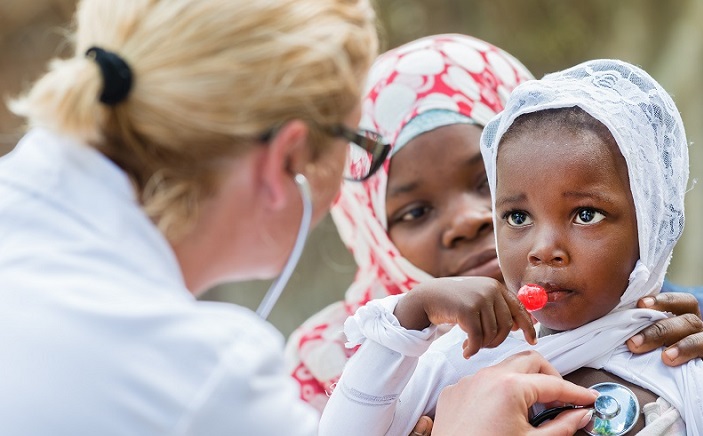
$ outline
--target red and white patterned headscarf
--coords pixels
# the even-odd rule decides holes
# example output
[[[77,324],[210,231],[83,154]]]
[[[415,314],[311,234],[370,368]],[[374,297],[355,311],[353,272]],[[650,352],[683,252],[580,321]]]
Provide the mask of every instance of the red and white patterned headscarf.
[[[457,114],[476,124],[483,126],[500,111],[513,88],[533,75],[512,56],[497,47],[475,38],[463,35],[447,34],[422,38],[385,53],[379,57],[371,68],[362,105],[361,127],[381,134],[387,141],[396,146],[396,141],[406,125],[421,114],[437,110],[454,115],[445,123],[433,121],[426,131],[455,122]],[[341,192],[331,212],[342,240],[352,253],[358,266],[354,281],[347,291],[344,301],[332,304],[309,319],[291,335],[287,347],[287,363],[294,378],[301,384],[301,397],[321,410],[327,402],[327,393],[341,374],[344,364],[356,349],[346,349],[343,324],[347,317],[370,300],[409,291],[418,283],[431,277],[404,258],[388,237],[385,204],[390,159],[396,150],[392,150],[384,164],[375,175],[363,182],[344,182]],[[411,139],[404,135],[403,145]]]

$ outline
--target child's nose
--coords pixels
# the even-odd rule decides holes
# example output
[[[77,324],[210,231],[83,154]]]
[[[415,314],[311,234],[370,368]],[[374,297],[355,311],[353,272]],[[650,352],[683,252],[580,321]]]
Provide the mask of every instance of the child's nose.
[[[471,195],[463,195],[461,199],[454,201],[452,207],[448,212],[450,214],[447,226],[442,236],[442,242],[445,247],[453,248],[462,241],[469,241],[493,232],[492,214],[490,202]]]
[[[528,260],[531,265],[536,266],[541,265],[556,266],[556,267],[568,265],[570,261],[567,250],[565,250],[560,237],[557,232],[548,229],[535,232],[535,238],[531,249],[528,254]]]

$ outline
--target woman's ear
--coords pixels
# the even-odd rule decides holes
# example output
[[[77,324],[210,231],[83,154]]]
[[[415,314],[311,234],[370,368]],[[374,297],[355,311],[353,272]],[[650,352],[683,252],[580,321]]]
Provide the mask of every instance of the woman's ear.
[[[274,210],[278,210],[284,207],[288,199],[287,191],[293,183],[293,176],[304,167],[304,163],[309,155],[307,144],[309,128],[302,120],[293,120],[284,124],[273,136],[266,146],[267,150],[263,154],[261,166],[261,180],[263,184],[265,199],[269,207]]]

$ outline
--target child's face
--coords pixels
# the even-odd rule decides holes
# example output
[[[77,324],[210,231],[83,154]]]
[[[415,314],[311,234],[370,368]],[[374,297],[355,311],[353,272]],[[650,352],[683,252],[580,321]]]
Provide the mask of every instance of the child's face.
[[[484,166],[479,147],[481,128],[474,125],[456,124],[438,128],[414,138],[392,158],[389,173],[386,206],[390,238],[403,256],[419,268],[436,277],[468,275],[492,277],[503,281],[496,259],[491,210],[491,200]]]
[[[639,256],[635,208],[629,186],[626,163],[614,144],[610,145],[589,130],[559,129],[530,129],[507,139],[500,147],[498,155],[496,205],[498,246],[507,287],[515,292],[526,283],[540,284],[548,290],[548,304],[532,314],[545,326],[558,331],[575,328],[603,316],[616,306],[628,283],[629,276]]]

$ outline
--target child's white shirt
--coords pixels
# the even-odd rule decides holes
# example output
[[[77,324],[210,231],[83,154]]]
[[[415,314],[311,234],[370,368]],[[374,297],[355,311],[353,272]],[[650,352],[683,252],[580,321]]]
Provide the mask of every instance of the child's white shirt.
[[[422,415],[432,415],[441,389],[456,382],[462,377],[499,362],[508,356],[529,348],[541,352],[563,375],[583,366],[606,370],[663,397],[678,410],[686,423],[687,435],[703,434],[703,360],[697,359],[674,369],[664,365],[657,350],[643,355],[633,355],[624,344],[626,340],[645,326],[666,316],[658,312],[639,309],[610,314],[577,329],[541,338],[534,348],[525,342],[521,331],[511,333],[499,347],[482,350],[468,360],[464,359],[461,352],[466,333],[456,327],[435,341],[435,328],[431,327],[420,332],[405,330],[392,314],[400,295],[370,302],[346,322],[345,329],[351,345],[363,344],[348,364],[322,416],[319,435],[408,435]],[[596,349],[594,343],[603,345]]]

